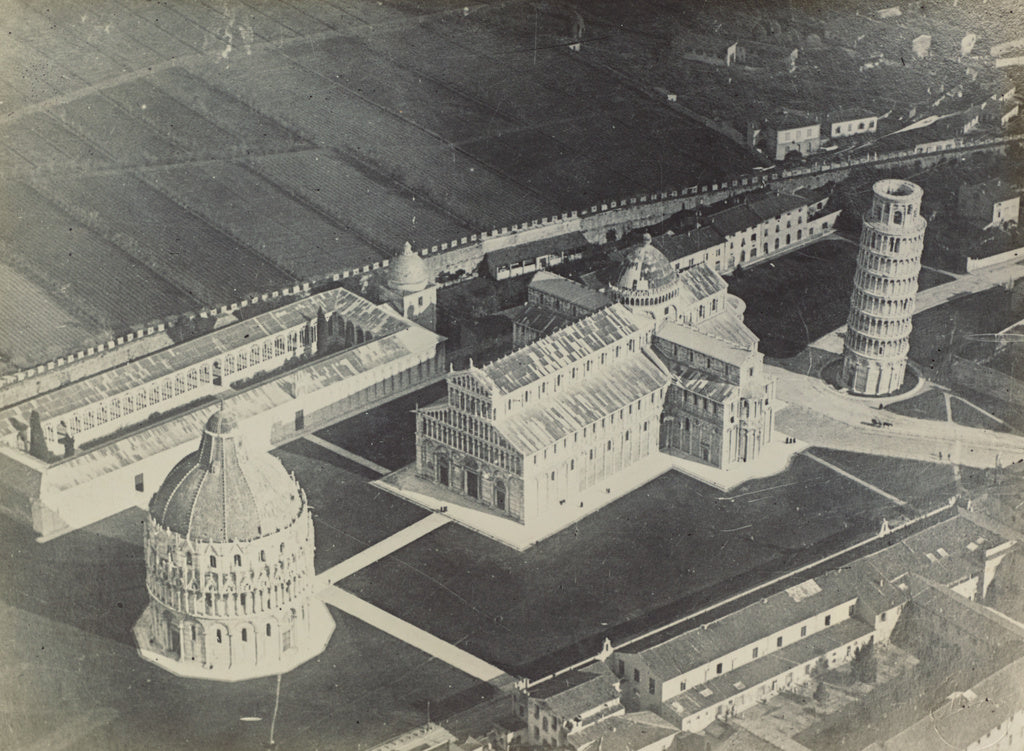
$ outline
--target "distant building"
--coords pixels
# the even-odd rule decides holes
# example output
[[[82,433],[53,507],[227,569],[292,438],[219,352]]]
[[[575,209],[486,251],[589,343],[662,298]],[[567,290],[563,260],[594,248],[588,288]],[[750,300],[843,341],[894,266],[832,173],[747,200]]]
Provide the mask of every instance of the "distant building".
[[[877,115],[865,109],[847,109],[831,113],[828,117],[829,129],[830,138],[840,138],[877,132]]]
[[[178,675],[221,680],[240,680],[286,672],[323,651],[335,626],[330,614],[314,592],[314,527],[304,493],[279,460],[266,453],[246,451],[237,422],[225,412],[217,412],[207,421],[198,450],[177,464],[150,500],[144,546],[150,603],[134,628],[141,656]]]
[[[721,39],[714,36],[681,32],[673,36],[671,45],[673,52],[684,59],[705,63],[711,65],[727,67],[735,63],[737,59],[737,42]]]
[[[437,285],[432,283],[426,264],[420,256],[414,252],[410,243],[406,242],[402,254],[394,257],[383,275],[383,282],[376,285],[374,291],[377,302],[390,304],[400,315],[432,331],[436,329]]]
[[[489,275],[497,281],[533,273],[569,261],[580,259],[591,245],[580,231],[513,245],[488,252],[485,257],[485,261]]]
[[[975,184],[961,186],[958,192],[958,212],[965,217],[983,223],[985,227],[992,227],[1018,223],[1020,211],[1020,191],[999,177]]]
[[[980,112],[980,120],[989,125],[1001,127],[1006,127],[1010,121],[1019,116],[1019,104],[1013,100],[1000,100],[990,100],[981,105]]]
[[[912,40],[911,47],[913,52],[916,57],[921,58],[927,57],[930,53],[932,39],[931,35],[923,34]]]
[[[736,62],[747,67],[762,68],[778,72],[791,73],[795,71],[799,54],[799,48],[744,40],[739,43],[736,50]]]
[[[813,117],[788,113],[771,116],[767,119],[762,130],[766,140],[766,154],[775,161],[782,161],[791,153],[796,153],[802,156],[808,156],[818,152],[821,145],[821,122]]]
[[[893,393],[902,387],[908,360],[909,345],[926,223],[920,212],[922,189],[918,186],[905,180],[884,180],[874,183],[872,207],[864,218],[845,339],[841,384],[855,394],[876,395]]]
[[[840,211],[827,211],[827,197],[816,195],[812,197],[781,193],[771,193],[755,198],[747,198],[745,202],[713,213],[702,219],[702,226],[684,233],[660,235],[654,242],[677,269],[692,267],[702,263],[722,274],[732,273],[738,267],[760,263],[811,242],[822,239],[832,233]]]
[[[612,304],[611,299],[603,293],[548,271],[537,271],[530,283],[527,292],[527,306],[513,321],[513,347],[517,349]]]

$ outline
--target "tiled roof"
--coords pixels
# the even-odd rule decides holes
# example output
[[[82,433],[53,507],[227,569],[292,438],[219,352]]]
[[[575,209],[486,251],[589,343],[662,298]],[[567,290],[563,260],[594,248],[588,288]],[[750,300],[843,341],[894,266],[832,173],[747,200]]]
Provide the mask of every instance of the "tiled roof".
[[[171,374],[198,363],[315,319],[320,308],[329,313],[333,311],[350,320],[378,339],[407,328],[410,324],[386,306],[377,306],[341,287],[302,299],[152,354],[110,370],[71,384],[0,411],[0,434],[12,432],[13,424],[19,421],[27,426],[31,410],[37,410],[44,422]]]
[[[314,391],[348,380],[355,376],[412,354],[422,355],[434,349],[444,338],[412,324],[409,329],[381,339],[377,339],[309,363],[277,378],[242,391],[226,390],[224,398],[225,404],[240,422],[294,400],[282,386],[285,381],[300,379],[307,385],[307,391]],[[144,425],[128,435],[92,449],[77,452],[73,457],[51,465],[43,475],[43,493],[60,492],[164,451],[198,439],[208,418],[217,409],[217,405],[208,405],[175,416],[154,424]]]
[[[721,339],[703,333],[697,328],[678,323],[666,322],[659,327],[655,335],[654,346],[656,350],[660,350],[659,341],[671,344],[677,344],[696,351],[702,354],[725,362],[733,365],[740,366],[747,362],[755,352],[754,346],[749,348],[741,347]],[[731,315],[728,311],[724,311],[716,317]],[[754,343],[756,347],[756,338]]]
[[[714,270],[702,263],[678,272],[680,284],[680,304],[685,305],[702,300],[726,289],[727,285],[724,279]]]
[[[1024,657],[983,679],[953,701],[947,699],[922,719],[878,746],[879,751],[934,751],[941,748],[968,748],[1008,720],[1024,706]]]
[[[728,307],[716,315],[694,324],[694,329],[699,333],[739,349],[753,351],[757,349],[759,339],[745,324],[741,315]]]
[[[573,734],[572,743],[574,747],[586,751],[633,751],[648,748],[652,745],[679,733],[679,729],[652,712],[644,711],[606,718]]]
[[[787,112],[769,116],[766,120],[766,126],[775,130],[787,130],[797,128],[811,127],[816,125],[820,125],[820,121],[812,116]]]
[[[809,204],[810,200],[791,194],[773,193],[749,203],[749,207],[762,221],[768,219],[780,216],[785,213]]]
[[[738,387],[723,381],[709,379],[698,370],[686,369],[676,375],[679,386],[692,393],[698,394],[720,404],[725,402],[737,393]]]
[[[641,243],[629,251],[616,276],[615,286],[623,289],[654,290],[672,287],[677,283],[677,273],[663,253],[654,245],[649,234],[645,234]]]
[[[725,240],[722,236],[714,227],[705,225],[688,231],[684,233],[662,235],[654,240],[653,244],[663,253],[670,262],[674,262],[680,259],[703,251],[721,244]]]
[[[691,630],[660,644],[641,651],[642,658],[651,671],[663,680],[670,680],[704,664],[774,633],[858,597],[860,588],[866,583],[863,572],[845,569],[840,571],[827,573],[802,586],[792,587],[725,616],[703,627]],[[892,587],[893,596],[898,598],[898,590]]]
[[[571,720],[579,715],[596,709],[609,702],[616,701],[620,695],[617,689],[618,679],[604,663],[599,662],[579,670],[575,670],[552,679],[529,691],[532,698],[543,701],[554,714],[564,719]]]
[[[629,336],[640,331],[646,326],[653,326],[653,322],[642,320],[634,316],[622,305],[615,304],[599,311],[541,340],[537,341],[479,369],[501,393],[508,393],[534,382]]]
[[[832,112],[828,114],[827,119],[829,123],[836,123],[860,120],[876,117],[875,113],[863,107],[853,107]]]
[[[712,227],[722,235],[726,237],[752,228],[759,224],[762,220],[749,206],[742,204],[725,209],[709,216],[708,221]]]
[[[642,350],[595,369],[592,374],[547,398],[496,421],[495,426],[506,440],[526,455],[545,449],[557,441],[634,402],[645,397],[669,383],[669,373],[654,355]]]
[[[548,271],[538,271],[532,278],[529,287],[545,294],[568,302],[572,304],[591,311],[596,311],[611,304],[611,300],[603,293]]]
[[[978,643],[994,646],[1014,642],[1024,643],[1024,627],[1001,613],[964,597],[943,586],[939,586],[916,574],[911,574],[914,612],[938,619],[948,628],[954,628],[961,633],[971,635]]]
[[[573,317],[542,306],[528,304],[513,320],[514,325],[536,332],[538,336],[546,336],[573,323],[577,319]]]
[[[737,695],[745,690],[787,673],[796,666],[807,663],[835,649],[867,635],[874,629],[870,626],[856,619],[847,619],[793,643],[685,691],[667,702],[670,709],[685,717]]]
[[[492,271],[500,267],[526,260],[531,260],[541,256],[554,255],[587,248],[590,244],[582,233],[578,231],[565,234],[561,234],[548,238],[522,243],[491,251],[486,254],[486,259],[488,266]]]

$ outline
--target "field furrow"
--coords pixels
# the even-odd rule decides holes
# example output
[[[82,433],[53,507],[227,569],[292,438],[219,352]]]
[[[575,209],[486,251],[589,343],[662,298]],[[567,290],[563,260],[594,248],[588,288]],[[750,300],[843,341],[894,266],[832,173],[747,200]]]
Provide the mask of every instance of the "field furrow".
[[[383,183],[351,164],[336,158],[323,151],[310,151],[266,157],[257,160],[258,169],[275,183],[308,201],[333,217],[339,225],[350,227],[362,237],[371,238],[383,249],[399,251],[407,240],[418,246],[441,242],[466,234],[467,227],[441,214],[435,209],[399,187]]]
[[[296,201],[241,165],[226,162],[213,165],[181,167],[147,173],[146,180],[174,198],[176,202],[200,215],[210,224],[237,238],[248,247],[300,278],[310,278],[378,261],[383,255],[352,232],[336,226],[319,213]]]
[[[105,237],[164,278],[170,280],[207,304],[217,304],[257,292],[281,288],[293,278],[174,202],[168,197],[131,175],[101,175],[54,178],[44,185],[49,197],[59,197],[64,208],[86,218],[91,226],[101,227]]]
[[[129,117],[112,102],[99,94],[92,94],[58,107],[53,111],[61,123],[78,135],[101,149],[116,162],[124,164],[142,164],[175,160],[183,158],[185,153],[142,121]]]

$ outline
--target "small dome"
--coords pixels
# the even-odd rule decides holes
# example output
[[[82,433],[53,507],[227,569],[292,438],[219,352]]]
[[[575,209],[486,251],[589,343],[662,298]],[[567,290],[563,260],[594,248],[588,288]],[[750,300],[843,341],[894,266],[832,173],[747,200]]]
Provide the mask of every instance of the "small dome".
[[[669,261],[652,243],[651,234],[644,233],[641,245],[631,250],[621,267],[615,285],[623,290],[652,291],[662,288],[668,289],[678,284],[677,273]]]
[[[402,254],[397,256],[390,262],[387,283],[388,287],[394,290],[402,292],[415,292],[425,289],[429,282],[429,276],[427,266],[421,257],[413,251],[410,243],[406,242]]]
[[[288,527],[302,512],[304,502],[297,485],[279,460],[266,453],[251,458],[245,450],[236,419],[220,410],[208,419],[198,450],[181,460],[171,471],[151,500],[148,511],[155,521],[168,530],[195,541],[223,542],[252,540]]]

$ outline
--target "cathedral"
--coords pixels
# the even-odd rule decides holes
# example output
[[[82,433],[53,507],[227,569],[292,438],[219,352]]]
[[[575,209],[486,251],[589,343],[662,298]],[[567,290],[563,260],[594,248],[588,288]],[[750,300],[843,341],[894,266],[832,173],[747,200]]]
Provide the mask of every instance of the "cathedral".
[[[757,337],[742,323],[743,302],[728,294],[725,280],[704,263],[677,271],[647,235],[628,252],[615,277],[598,290],[545,271],[538,272],[529,286],[527,306],[513,323],[514,352],[494,362],[447,374],[448,397],[416,412],[417,476],[526,525],[658,451],[723,469],[756,459],[772,439],[775,381],[765,373]]]
[[[235,419],[222,410],[213,414],[206,423],[198,450],[177,463],[150,501],[144,546],[150,602],[134,629],[141,656],[178,675],[230,681],[280,674],[323,652],[335,626],[326,606],[314,596],[314,528],[304,493],[279,460],[266,453],[248,454]]]

